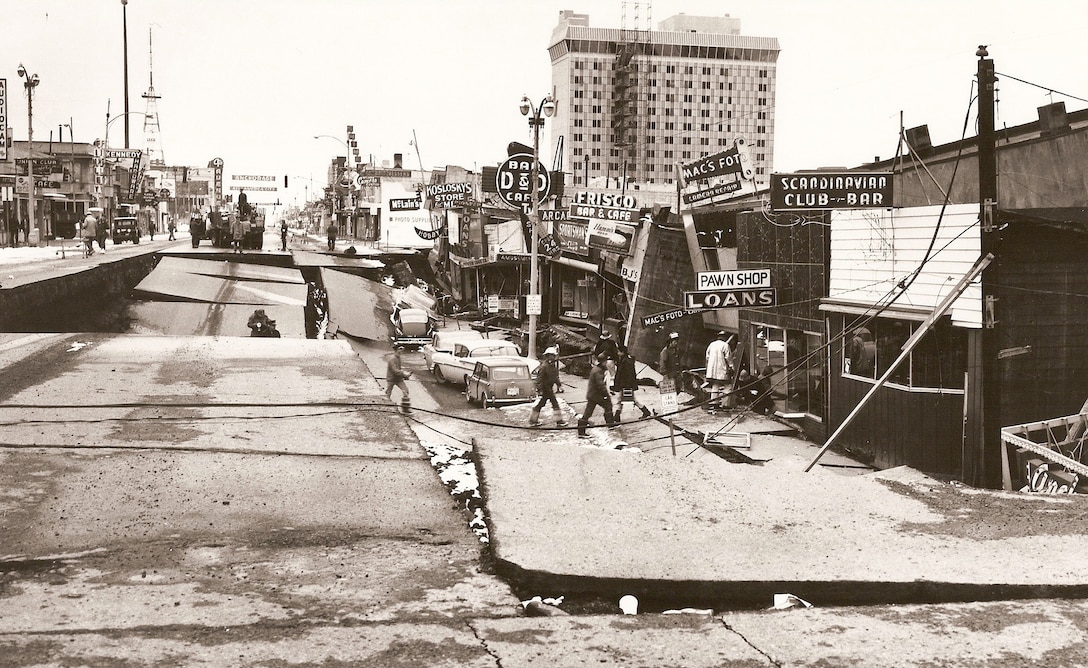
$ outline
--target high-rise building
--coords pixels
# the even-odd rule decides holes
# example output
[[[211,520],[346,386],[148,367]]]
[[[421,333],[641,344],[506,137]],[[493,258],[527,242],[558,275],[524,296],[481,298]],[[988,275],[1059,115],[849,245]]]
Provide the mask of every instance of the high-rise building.
[[[564,10],[550,40],[549,52],[558,113],[550,122],[552,137],[562,137],[563,170],[574,187],[618,187],[623,184],[675,185],[677,165],[730,149],[738,138],[745,141],[754,163],[756,184],[767,186],[773,159],[777,59],[780,51],[777,38],[741,35],[739,18],[677,15],[659,23],[657,30],[589,27],[589,16]]]

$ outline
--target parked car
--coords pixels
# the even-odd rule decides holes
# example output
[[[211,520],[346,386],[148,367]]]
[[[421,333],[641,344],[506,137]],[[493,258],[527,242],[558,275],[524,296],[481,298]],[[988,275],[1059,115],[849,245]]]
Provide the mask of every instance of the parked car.
[[[394,330],[392,339],[394,344],[417,348],[428,343],[431,339],[435,323],[434,319],[427,310],[415,308],[402,308],[396,307],[390,317]]]
[[[470,404],[477,403],[485,407],[492,407],[533,401],[535,397],[535,383],[531,367],[531,360],[518,356],[495,356],[476,360],[472,373],[467,377],[465,392],[467,400]]]
[[[434,354],[432,372],[439,382],[448,382],[458,384],[464,384],[475,367],[475,363],[483,358],[500,356],[509,357],[519,357],[519,350],[517,346],[509,341],[486,339],[481,340],[456,342],[452,353],[438,352]]]
[[[115,245],[127,240],[135,244],[140,244],[140,231],[137,218],[134,216],[120,216],[114,218],[114,225],[112,239]]]
[[[436,331],[432,333],[430,341],[422,346],[422,350],[427,370],[432,372],[434,364],[433,360],[436,353],[441,352],[452,354],[454,345],[457,342],[484,340],[485,339],[479,331],[468,329],[463,330],[443,331]]]

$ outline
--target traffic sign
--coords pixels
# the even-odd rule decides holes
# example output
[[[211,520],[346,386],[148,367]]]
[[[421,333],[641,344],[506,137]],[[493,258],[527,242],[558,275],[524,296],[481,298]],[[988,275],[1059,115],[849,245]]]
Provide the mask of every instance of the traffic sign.
[[[496,191],[504,202],[516,208],[527,210],[531,207],[533,199],[532,174],[534,159],[531,154],[519,153],[509,157],[498,166],[496,174]],[[547,169],[541,163],[537,162],[537,178],[536,191],[540,200],[546,199],[550,193],[551,185],[551,177]]]

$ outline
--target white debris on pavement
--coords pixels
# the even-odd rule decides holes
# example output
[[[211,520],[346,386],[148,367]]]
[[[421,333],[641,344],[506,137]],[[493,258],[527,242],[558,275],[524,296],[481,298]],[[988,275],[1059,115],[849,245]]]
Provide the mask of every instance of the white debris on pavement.
[[[462,449],[441,443],[422,441],[422,445],[429,454],[431,464],[438,474],[440,479],[455,499],[464,504],[464,509],[473,515],[468,526],[483,544],[489,543],[489,534],[484,517],[482,502],[479,492],[479,484],[475,465]]]

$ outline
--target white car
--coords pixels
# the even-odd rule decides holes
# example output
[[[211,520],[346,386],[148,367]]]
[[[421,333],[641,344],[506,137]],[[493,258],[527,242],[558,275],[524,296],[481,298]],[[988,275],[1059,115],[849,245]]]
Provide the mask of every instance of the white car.
[[[441,352],[452,354],[455,342],[485,340],[480,331],[469,329],[464,330],[436,331],[432,333],[430,342],[423,345],[421,349],[423,353],[427,370],[432,372],[434,365],[434,357],[436,353]]]
[[[473,341],[460,341],[454,343],[452,353],[436,352],[432,359],[432,372],[438,381],[464,385],[475,368],[475,362],[483,358],[499,356],[520,357],[520,352],[517,346],[509,341],[494,339],[482,339]],[[534,371],[539,363],[535,360],[530,360],[530,365]]]

